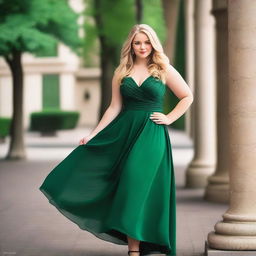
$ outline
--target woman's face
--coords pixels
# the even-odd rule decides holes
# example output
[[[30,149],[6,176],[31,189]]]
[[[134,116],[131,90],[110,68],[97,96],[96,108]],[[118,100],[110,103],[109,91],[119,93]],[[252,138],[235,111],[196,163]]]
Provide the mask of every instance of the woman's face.
[[[141,33],[136,34],[132,42],[132,47],[134,51],[136,57],[143,58],[147,58],[150,54],[152,50],[152,46],[150,41],[148,37],[145,33],[139,32]]]

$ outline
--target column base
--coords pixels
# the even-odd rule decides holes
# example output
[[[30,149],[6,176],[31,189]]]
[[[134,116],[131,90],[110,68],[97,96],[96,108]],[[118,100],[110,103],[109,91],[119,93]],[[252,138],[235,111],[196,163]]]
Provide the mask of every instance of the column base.
[[[225,250],[246,251],[254,251],[254,255],[256,255],[256,236],[249,236],[243,235],[245,236],[237,235],[229,235],[216,233],[213,231],[208,234],[207,240],[210,248]],[[242,255],[244,254],[239,254]]]
[[[214,166],[212,165],[206,165],[194,164],[192,163],[188,168],[186,172],[186,185],[184,185],[188,188],[202,188],[206,187],[208,182],[208,178],[214,171]]]
[[[207,256],[250,256],[255,255],[256,252],[254,250],[244,251],[225,250],[217,249],[210,248],[208,243],[209,242],[205,241],[205,251],[204,255]]]
[[[228,203],[229,201],[229,178],[225,176],[221,176],[213,175],[208,178],[208,184],[205,190],[204,199],[211,202],[224,203]]]

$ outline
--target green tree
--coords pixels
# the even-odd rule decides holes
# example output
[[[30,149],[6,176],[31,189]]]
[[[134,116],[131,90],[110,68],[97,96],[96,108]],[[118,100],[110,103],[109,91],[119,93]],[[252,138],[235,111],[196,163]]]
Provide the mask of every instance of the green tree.
[[[101,88],[101,103],[99,117],[103,115],[109,105],[111,98],[111,86],[113,73],[119,62],[121,46],[123,42],[126,38],[131,27],[135,24],[134,9],[134,0],[122,0],[118,1],[112,0],[84,0],[86,8],[85,13],[85,23],[84,54],[85,62],[88,63],[88,60],[91,56],[91,49],[95,49],[95,43],[98,43],[101,74],[100,80]]]
[[[135,8],[136,12],[135,10],[136,21],[138,24],[141,23],[143,14],[143,1],[141,0],[135,0]]]
[[[83,58],[86,66],[90,66],[91,58],[96,55],[99,48],[101,75],[101,98],[100,117],[101,117],[110,103],[111,95],[111,84],[114,68],[119,64],[120,52],[122,44],[128,35],[128,33],[133,25],[137,23],[146,23],[152,26],[157,32],[162,42],[165,37],[165,30],[161,0],[122,0],[118,1],[110,0],[84,0],[86,5],[85,14],[85,21],[84,26],[85,32]]]
[[[25,52],[36,53],[45,50],[52,50],[58,40],[77,51],[79,45],[78,28],[77,21],[78,15],[71,9],[66,0],[22,0],[24,1],[16,0],[0,0],[0,56],[3,56],[10,68],[13,82],[13,113],[11,127],[11,140],[9,150],[7,156],[8,159],[22,159],[26,157],[24,142],[23,125],[23,78],[22,55]]]

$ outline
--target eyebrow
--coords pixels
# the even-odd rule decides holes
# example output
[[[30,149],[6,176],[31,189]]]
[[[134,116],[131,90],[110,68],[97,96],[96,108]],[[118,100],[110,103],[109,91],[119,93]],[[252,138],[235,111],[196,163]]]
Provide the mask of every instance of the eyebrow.
[[[134,40],[134,42],[142,42],[139,40]],[[149,38],[148,40],[145,40],[145,42],[150,42]]]

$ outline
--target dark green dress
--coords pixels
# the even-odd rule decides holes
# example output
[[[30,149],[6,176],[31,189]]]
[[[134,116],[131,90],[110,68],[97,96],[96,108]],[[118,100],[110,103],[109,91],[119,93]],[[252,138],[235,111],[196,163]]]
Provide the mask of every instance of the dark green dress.
[[[78,146],[47,175],[40,189],[53,205],[65,216],[78,225],[81,229],[86,230],[103,240],[118,244],[127,245],[127,235],[140,241],[141,255],[160,253],[171,255],[176,255],[176,204],[175,181],[173,165],[171,143],[166,125],[157,124],[149,118],[151,113],[163,111],[163,102],[166,85],[153,76],[149,76],[139,87],[132,77],[125,77],[120,86],[120,90],[123,100],[123,107],[120,113],[102,130],[86,144]]]

